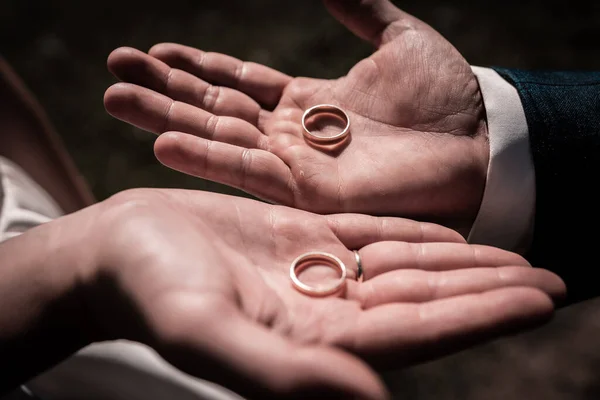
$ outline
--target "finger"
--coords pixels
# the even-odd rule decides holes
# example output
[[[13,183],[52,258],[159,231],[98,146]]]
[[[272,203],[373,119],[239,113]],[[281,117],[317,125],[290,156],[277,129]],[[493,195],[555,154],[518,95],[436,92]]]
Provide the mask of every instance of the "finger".
[[[480,293],[491,290],[509,287],[529,287],[538,289],[550,296],[555,302],[563,300],[566,295],[566,288],[564,282],[555,274],[547,270],[535,268],[526,268],[514,266],[504,267],[463,269],[434,272],[418,270],[405,270],[388,272],[360,284],[348,286],[348,298],[358,300],[364,308],[370,308],[389,303],[421,303],[456,296]]]
[[[436,271],[479,268],[491,268],[501,266],[520,266],[529,267],[530,265],[524,258],[517,254],[489,246],[475,245],[469,245],[462,243],[433,243],[379,242],[363,247],[359,252],[364,273],[364,279],[369,279],[387,272],[402,269],[414,269],[430,271]]]
[[[420,22],[413,17],[405,13],[399,9],[388,0],[374,0],[370,1],[354,0],[324,0],[325,5],[329,9],[330,13],[350,30],[359,37],[365,40],[372,42],[377,47],[393,39],[404,30],[409,27],[411,23]]]
[[[553,305],[551,299],[544,293],[534,288],[513,287],[437,300],[425,303],[384,305],[365,311],[353,332],[348,334],[346,343],[342,344],[373,362],[382,366],[392,363],[396,369],[400,363],[408,365],[413,363],[443,356],[498,337],[538,326],[550,319],[553,313]]]
[[[256,127],[241,119],[229,117],[217,116],[185,103],[174,101],[168,97],[148,89],[128,83],[119,83],[110,87],[105,94],[104,101],[106,110],[114,117],[140,128],[158,134],[172,130],[180,131],[193,135],[249,148],[261,148],[265,140],[264,136]]]
[[[266,398],[334,398],[387,399],[389,395],[377,375],[365,364],[357,358],[334,348],[294,343],[246,318],[230,305],[218,307],[218,318],[214,319],[216,311],[205,313],[206,305],[199,305],[196,310],[194,302],[190,301],[185,306],[192,311],[189,315],[206,315],[210,317],[205,322],[202,317],[179,321],[164,337],[167,344],[161,347],[161,354],[177,367],[188,373],[220,384],[246,397],[259,399]]]
[[[266,66],[251,62],[244,62],[233,57],[218,53],[206,52],[190,47],[172,43],[164,43],[156,45],[150,49],[149,54],[164,62],[170,66],[190,73],[214,85],[225,86],[245,93],[267,109],[273,109],[277,105],[285,87],[292,79],[287,75]]]
[[[273,154],[262,150],[244,148],[225,143],[212,141],[177,132],[170,132],[162,135],[155,141],[155,154],[158,160],[165,165],[178,171],[240,189],[262,199],[280,204],[293,204],[294,200],[293,192],[290,188],[289,183],[292,178],[290,169],[283,161]]]
[[[174,100],[189,104],[203,109],[214,115],[236,117],[249,122],[258,127],[260,120],[268,117],[269,112],[263,109],[250,97],[238,91],[226,87],[214,86],[184,71],[172,68],[163,62],[140,51],[132,48],[124,47],[112,52],[108,58],[108,69],[120,80],[147,88],[165,95]]]
[[[415,221],[407,219],[390,217],[374,217],[362,214],[335,214],[324,216],[333,232],[348,249],[359,249],[370,244],[383,241],[426,242],[450,242],[465,243],[464,238],[455,231],[440,225]]]

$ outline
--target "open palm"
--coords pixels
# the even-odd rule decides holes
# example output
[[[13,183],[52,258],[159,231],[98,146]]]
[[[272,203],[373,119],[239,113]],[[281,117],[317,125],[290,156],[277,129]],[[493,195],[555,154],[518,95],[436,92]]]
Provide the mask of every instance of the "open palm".
[[[467,245],[457,233],[441,226],[393,218],[379,218],[356,214],[320,215],[248,199],[196,191],[168,190],[135,190],[110,200],[107,214],[98,219],[98,243],[105,249],[99,261],[104,278],[95,292],[99,297],[89,301],[95,325],[100,324],[112,337],[137,340],[152,346],[168,361],[192,375],[218,382],[243,393],[263,396],[267,392],[307,399],[314,390],[325,390],[368,398],[382,398],[379,380],[360,358],[374,365],[399,367],[457,351],[469,345],[544,322],[552,313],[552,299],[564,296],[564,284],[552,272],[531,268],[521,256],[491,247]],[[340,257],[350,269],[345,292],[324,298],[309,297],[295,290],[289,279],[290,261],[306,251],[325,251]],[[317,267],[302,274],[302,280],[328,280],[331,269]],[[359,249],[365,273],[365,282],[355,281],[356,263],[351,249]]]
[[[205,52],[176,44],[158,44],[147,54],[128,48],[116,50],[109,59],[109,67],[114,74],[129,85],[117,84],[107,91],[105,104],[111,114],[135,125],[163,135],[156,143],[156,155],[165,164],[180,171],[233,186],[270,201],[316,212],[361,212],[379,215],[401,215],[440,221],[457,228],[468,228],[477,214],[484,186],[489,153],[484,111],[477,81],[468,64],[452,45],[426,24],[399,10],[387,1],[379,0],[363,6],[359,1],[327,1],[332,13],[358,35],[373,42],[379,48],[372,55],[356,64],[347,75],[335,80],[293,78],[264,66],[240,61],[225,55]],[[336,104],[346,110],[351,118],[351,141],[342,149],[333,153],[314,148],[302,136],[301,116],[307,108],[320,103]]]

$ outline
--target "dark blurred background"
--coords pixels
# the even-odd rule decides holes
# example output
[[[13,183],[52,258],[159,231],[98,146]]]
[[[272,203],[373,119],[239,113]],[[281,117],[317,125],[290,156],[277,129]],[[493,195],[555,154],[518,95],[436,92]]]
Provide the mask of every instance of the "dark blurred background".
[[[103,92],[116,80],[106,71],[105,62],[110,51],[120,46],[132,46],[145,51],[158,42],[173,41],[266,64],[290,74],[328,78],[343,74],[358,60],[371,52],[370,46],[355,38],[329,16],[319,0],[282,1],[278,0],[230,0],[216,1],[182,0],[157,1],[3,0],[0,6],[0,52],[14,67],[43,104],[98,198],[102,199],[122,189],[143,186],[182,187],[240,194],[233,190],[168,170],[154,159],[152,149],[153,135],[140,131],[110,117],[103,109]],[[400,399],[600,399],[600,302],[591,301],[559,311],[553,322],[541,329],[470,350],[455,356],[386,375],[387,382]],[[406,0],[394,2],[440,31],[473,65],[555,69],[600,69],[600,2],[575,0],[558,2],[533,0],[485,2],[428,0]],[[591,280],[600,263],[591,259],[589,265],[576,267],[589,270]]]

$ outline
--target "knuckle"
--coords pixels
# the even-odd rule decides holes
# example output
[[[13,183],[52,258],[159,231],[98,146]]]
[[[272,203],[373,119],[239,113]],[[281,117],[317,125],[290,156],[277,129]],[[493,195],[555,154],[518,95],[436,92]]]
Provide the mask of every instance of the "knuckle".
[[[208,85],[204,93],[203,100],[204,105],[207,110],[214,110],[217,106],[222,92],[221,87],[213,85]]]

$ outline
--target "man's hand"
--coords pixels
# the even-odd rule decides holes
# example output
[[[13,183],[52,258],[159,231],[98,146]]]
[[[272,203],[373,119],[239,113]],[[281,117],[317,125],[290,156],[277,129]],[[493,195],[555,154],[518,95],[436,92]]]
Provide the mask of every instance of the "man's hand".
[[[128,48],[117,49],[108,59],[109,69],[124,82],[109,88],[105,98],[106,109],[114,116],[144,129],[160,134],[170,132],[157,140],[155,150],[160,161],[177,170],[239,188],[266,200],[319,213],[346,212],[404,216],[441,222],[467,234],[477,214],[485,185],[489,154],[485,113],[477,81],[468,63],[451,44],[429,26],[396,8],[388,0],[362,1],[327,0],[326,4],[334,16],[360,37],[372,42],[378,48],[371,56],[359,62],[344,76],[334,80],[293,78],[264,66],[175,44],[158,44],[147,54]],[[351,118],[351,142],[344,148],[332,153],[311,147],[302,137],[301,116],[306,109],[321,102],[335,104],[346,110]]]

